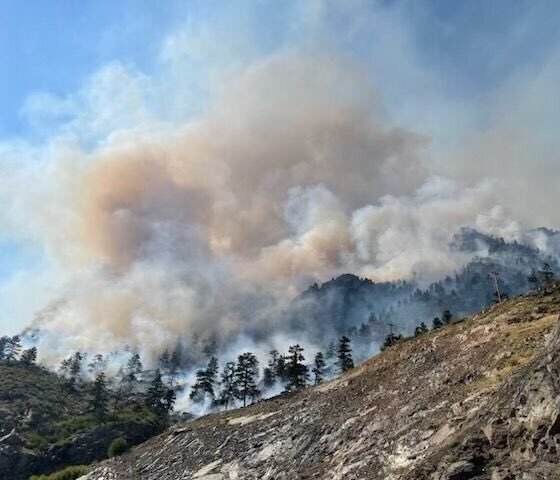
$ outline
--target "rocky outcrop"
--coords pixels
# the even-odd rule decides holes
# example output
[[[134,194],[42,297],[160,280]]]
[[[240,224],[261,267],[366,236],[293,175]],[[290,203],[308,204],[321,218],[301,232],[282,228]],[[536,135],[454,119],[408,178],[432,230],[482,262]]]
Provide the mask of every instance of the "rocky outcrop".
[[[536,295],[521,297],[493,307],[485,313],[391,347],[365,364],[330,382],[290,395],[277,397],[241,410],[210,415],[174,428],[136,448],[124,456],[107,462],[84,478],[88,480],[157,480],[195,479],[199,480],[294,479],[466,480],[471,479],[504,480],[560,479],[560,378],[560,330],[558,326],[560,307],[560,288],[556,287]]]

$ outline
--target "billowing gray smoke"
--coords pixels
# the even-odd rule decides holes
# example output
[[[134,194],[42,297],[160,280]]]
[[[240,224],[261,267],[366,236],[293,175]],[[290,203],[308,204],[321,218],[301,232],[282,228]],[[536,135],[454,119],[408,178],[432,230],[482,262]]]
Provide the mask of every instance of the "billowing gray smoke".
[[[142,86],[131,85],[132,93],[121,87],[122,104],[91,118],[78,118],[70,129],[109,121],[109,133],[96,143],[70,142],[61,133],[49,142],[47,160],[25,170],[13,170],[7,192],[33,185],[25,195],[13,195],[11,222],[42,241],[63,275],[49,305],[37,316],[36,325],[41,331],[43,360],[48,361],[76,349],[105,352],[121,349],[125,344],[152,357],[182,337],[217,338],[226,346],[236,338],[272,338],[283,331],[279,313],[304,286],[349,271],[378,280],[407,279],[420,272],[426,281],[462,266],[470,256],[448,249],[453,234],[465,224],[512,239],[521,235],[521,230],[495,198],[492,180],[476,181],[466,187],[431,171],[426,165],[424,148],[429,140],[406,129],[391,126],[368,75],[350,61],[318,55],[289,53],[272,56],[238,71],[214,98],[207,112],[180,125],[169,125],[137,113],[137,127],[125,129],[110,125],[111,114],[126,110],[131,94]]]

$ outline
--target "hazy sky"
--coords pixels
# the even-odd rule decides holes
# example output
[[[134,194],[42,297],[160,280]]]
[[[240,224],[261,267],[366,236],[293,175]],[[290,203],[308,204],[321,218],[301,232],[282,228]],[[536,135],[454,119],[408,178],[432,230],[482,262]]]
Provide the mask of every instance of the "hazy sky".
[[[43,180],[65,155],[88,163],[88,155],[127,131],[168,130],[203,115],[241,73],[271,56],[287,54],[304,57],[318,55],[352,63],[373,83],[385,124],[402,127],[426,139],[424,166],[435,174],[447,176],[468,186],[482,180],[502,177],[505,169],[509,188],[529,182],[525,169],[543,171],[544,184],[537,187],[540,176],[530,177],[535,209],[543,212],[536,220],[560,228],[560,220],[550,205],[559,171],[557,157],[560,96],[557,91],[560,59],[560,3],[555,0],[474,0],[461,2],[444,0],[346,1],[310,0],[225,0],[120,0],[3,0],[0,17],[0,196],[5,208],[0,217],[0,333],[16,331],[57,294],[61,285],[68,281],[65,265],[54,250],[50,229],[57,230],[57,204],[53,204],[50,218],[40,213],[45,225],[36,226],[33,214],[45,206],[37,204],[51,198],[63,204],[66,198],[50,191],[54,184]],[[504,189],[500,204],[515,211],[517,193]],[[516,220],[531,228],[531,212],[520,207]],[[35,190],[48,192],[39,200],[29,199]]]

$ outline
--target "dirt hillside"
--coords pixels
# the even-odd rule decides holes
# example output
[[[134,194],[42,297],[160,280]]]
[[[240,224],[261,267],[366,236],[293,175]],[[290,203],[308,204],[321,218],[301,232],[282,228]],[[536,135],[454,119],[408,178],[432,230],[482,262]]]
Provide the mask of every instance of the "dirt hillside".
[[[495,306],[475,316],[395,345],[338,379],[291,395],[278,397],[243,409],[210,415],[174,428],[116,459],[106,462],[84,478],[88,480],[196,480],[381,479],[403,479],[462,480],[466,479],[523,480],[560,478],[560,327],[560,286],[556,285],[536,294],[520,297]]]

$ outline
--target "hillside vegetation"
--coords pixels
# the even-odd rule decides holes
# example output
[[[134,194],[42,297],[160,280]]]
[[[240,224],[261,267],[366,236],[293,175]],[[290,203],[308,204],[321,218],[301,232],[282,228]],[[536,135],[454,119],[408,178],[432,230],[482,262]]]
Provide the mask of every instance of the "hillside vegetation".
[[[195,478],[200,480],[289,479],[402,479],[463,480],[469,479],[528,480],[560,478],[560,384],[558,374],[560,370],[560,285],[553,285],[535,294],[519,297],[494,306],[477,315],[391,346],[361,366],[330,382],[265,401],[243,409],[210,415],[174,428],[119,457],[102,464],[84,478],[88,480],[174,480],[180,478]]]
[[[91,411],[92,382],[81,382],[74,385],[52,372],[33,364],[27,365],[20,361],[2,361],[0,365],[0,480],[27,480],[30,475],[50,472],[67,465],[78,465],[106,458],[111,441],[116,437],[124,436],[130,444],[136,444],[162,431],[164,425],[159,417],[141,404],[120,409],[107,415],[101,422]]]

